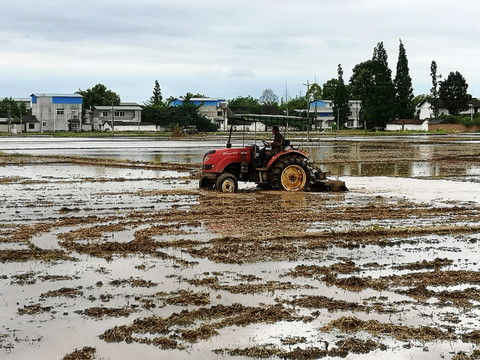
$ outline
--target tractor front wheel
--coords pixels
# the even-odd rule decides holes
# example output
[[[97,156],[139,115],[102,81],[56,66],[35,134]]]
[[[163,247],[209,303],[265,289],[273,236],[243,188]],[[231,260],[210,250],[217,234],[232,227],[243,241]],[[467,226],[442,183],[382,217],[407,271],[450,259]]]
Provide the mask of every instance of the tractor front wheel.
[[[229,173],[225,173],[221,175],[220,175],[217,180],[215,184],[215,189],[221,192],[230,193],[236,192],[238,187],[238,182],[235,176]]]
[[[289,191],[303,191],[308,189],[312,180],[312,174],[311,169],[306,158],[295,156],[286,156],[273,165],[271,172],[270,181],[271,186],[275,189],[283,189]]]

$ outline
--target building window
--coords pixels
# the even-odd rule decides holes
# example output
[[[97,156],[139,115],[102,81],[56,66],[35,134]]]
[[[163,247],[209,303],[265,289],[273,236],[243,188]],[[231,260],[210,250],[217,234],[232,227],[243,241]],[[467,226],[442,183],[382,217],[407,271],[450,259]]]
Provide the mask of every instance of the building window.
[[[108,116],[108,112],[107,111],[103,111],[102,113],[102,117],[107,117]]]
[[[73,129],[77,129],[78,128],[78,124],[76,123],[71,123],[71,128]]]
[[[57,108],[57,115],[64,115],[65,111],[64,112],[64,108]]]
[[[47,126],[47,122],[45,121],[43,121],[42,124],[43,127],[46,127]]]
[[[29,125],[28,128],[31,129],[35,129],[35,125],[32,123],[27,124]]]
[[[125,116],[125,112],[123,111],[115,111],[115,117],[123,117]]]

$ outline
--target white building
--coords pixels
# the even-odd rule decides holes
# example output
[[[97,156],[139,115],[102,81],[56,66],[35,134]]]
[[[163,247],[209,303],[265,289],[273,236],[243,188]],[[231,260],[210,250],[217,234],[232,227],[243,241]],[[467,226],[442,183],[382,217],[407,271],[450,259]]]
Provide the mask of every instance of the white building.
[[[310,102],[310,106],[309,113],[310,118],[316,118],[317,125],[319,129],[330,129],[334,126],[332,125],[337,123],[337,117],[333,110],[333,100],[317,100]],[[351,113],[346,124],[338,124],[343,127],[354,129],[361,127],[359,122],[361,106],[361,100],[349,100],[349,105]]]
[[[142,107],[136,103],[120,103],[120,105],[94,106],[93,111],[88,113],[86,126],[90,126],[90,130],[99,131],[112,130],[112,121],[115,126],[118,122],[119,127],[121,125],[127,129],[126,131],[134,131],[133,128],[140,129],[141,125],[141,119]],[[114,126],[114,130],[121,131]]]
[[[31,95],[32,114],[37,118],[40,123],[40,131],[77,131],[81,129],[82,96],[78,94],[55,94],[35,93]]]
[[[423,120],[424,119],[430,119],[435,118],[434,110],[433,110],[431,102],[427,99],[426,99],[419,103],[416,107],[416,115],[417,113],[419,119]],[[449,111],[444,107],[443,103],[439,98],[438,101],[438,115],[448,115]]]
[[[398,119],[387,123],[386,127],[386,131],[428,131],[429,120],[427,119],[417,120],[419,119]]]

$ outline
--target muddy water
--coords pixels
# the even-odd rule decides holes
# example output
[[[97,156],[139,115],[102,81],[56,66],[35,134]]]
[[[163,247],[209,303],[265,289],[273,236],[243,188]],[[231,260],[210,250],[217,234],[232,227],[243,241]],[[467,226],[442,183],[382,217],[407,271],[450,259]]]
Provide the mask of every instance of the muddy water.
[[[255,351],[283,351],[284,358],[297,348],[305,352],[318,351],[318,358],[339,358],[322,350],[339,349],[352,338],[361,343],[347,350],[348,358],[369,359],[392,358],[451,359],[461,351],[471,354],[476,347],[480,300],[480,275],[478,268],[480,229],[480,194],[477,174],[479,145],[474,138],[407,138],[366,141],[362,139],[331,139],[311,148],[316,160],[346,181],[349,193],[289,193],[257,190],[253,184],[242,184],[240,192],[227,195],[198,190],[196,179],[190,179],[188,170],[156,170],[125,166],[112,167],[50,162],[3,157],[0,172],[0,357],[7,359],[58,359],[86,346],[96,349],[95,359],[192,359],[249,359]],[[117,157],[156,161],[148,141],[132,148],[109,144],[105,147],[68,149],[69,154],[102,157],[115,152]],[[185,152],[171,144],[155,144],[157,155],[177,161],[196,163],[205,149],[217,143],[187,142]],[[193,322],[175,320],[171,315],[236,304],[249,309],[238,308],[242,321],[225,311],[213,317],[196,315]],[[167,319],[162,330],[144,325],[125,337],[121,334],[138,319],[153,321],[153,317]],[[66,154],[65,145],[48,143],[30,151],[34,154]],[[419,336],[421,326],[441,331],[432,338]],[[10,144],[6,152],[25,152],[27,145]],[[326,326],[335,321],[349,323],[349,330]],[[373,320],[379,321],[362,329],[352,325]],[[200,329],[204,337],[192,338],[188,331]],[[171,347],[146,343],[156,338]],[[378,344],[365,351],[366,341]],[[237,357],[233,351],[251,349]],[[102,335],[116,333],[115,341]],[[208,333],[211,326],[217,334]]]
[[[480,166],[477,162],[461,161],[454,166],[438,157],[463,155],[463,160],[480,152],[480,135],[422,135],[399,137],[346,137],[342,138],[322,137],[314,137],[308,142],[290,133],[293,145],[309,152],[312,158],[327,171],[344,176],[388,176],[411,177],[456,177],[476,181],[480,178]],[[68,155],[131,160],[138,161],[199,163],[207,150],[224,147],[227,138],[213,138],[205,141],[187,140],[157,140],[133,138],[113,138],[101,139],[79,138],[0,138],[0,151],[8,153],[22,153],[36,155]],[[252,139],[242,140],[238,135],[233,138],[233,147],[255,143]]]

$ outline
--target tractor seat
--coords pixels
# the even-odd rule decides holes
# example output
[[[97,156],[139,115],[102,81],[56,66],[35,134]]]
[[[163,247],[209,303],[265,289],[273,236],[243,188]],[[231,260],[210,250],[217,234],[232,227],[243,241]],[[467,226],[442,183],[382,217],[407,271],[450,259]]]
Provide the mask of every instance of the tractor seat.
[[[291,146],[290,144],[290,140],[286,139],[284,141],[284,149],[285,149]]]

